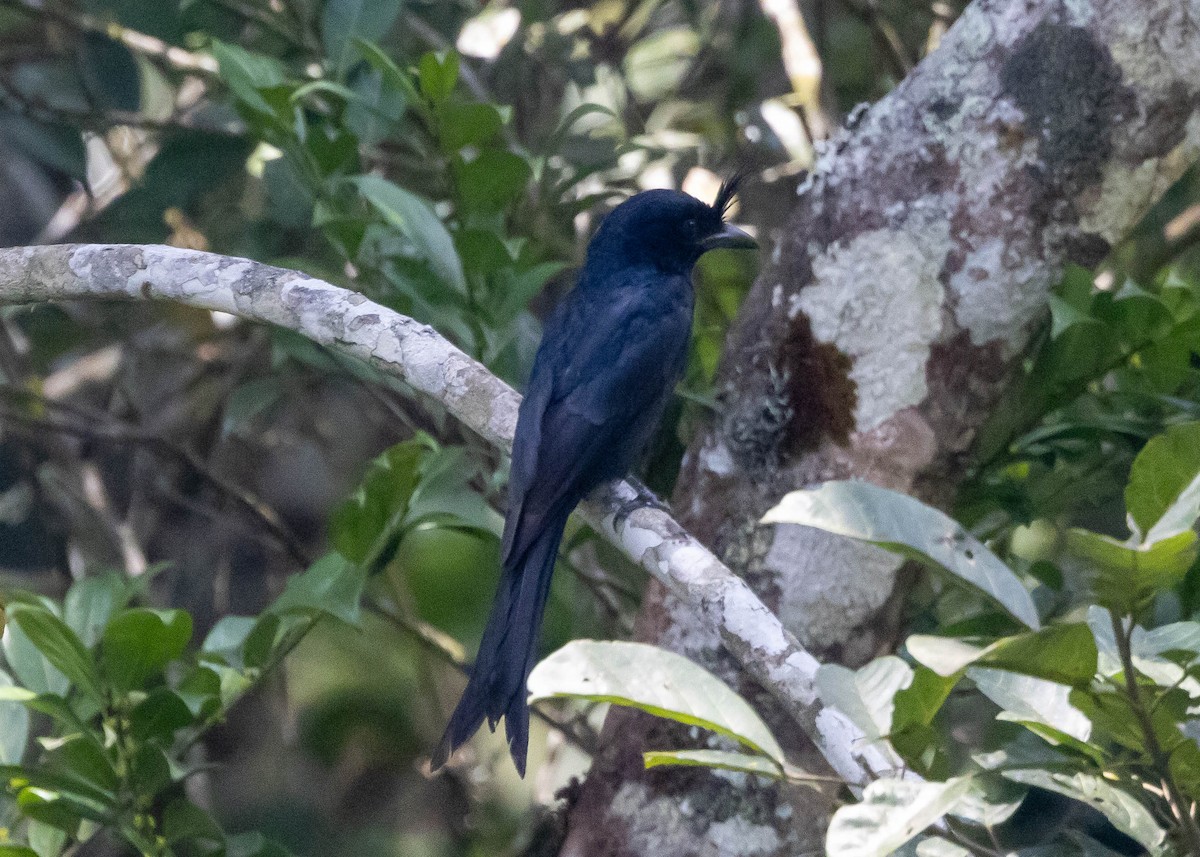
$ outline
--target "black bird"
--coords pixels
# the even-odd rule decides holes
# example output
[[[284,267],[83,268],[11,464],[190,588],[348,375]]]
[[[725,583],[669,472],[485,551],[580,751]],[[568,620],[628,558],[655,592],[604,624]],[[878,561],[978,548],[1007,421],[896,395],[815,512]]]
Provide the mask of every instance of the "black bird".
[[[739,181],[737,176],[723,184],[712,206],[684,193],[670,190],[646,190],[621,203],[605,218],[591,242],[578,284],[547,321],[515,430],[500,582],[470,680],[431,761],[435,770],[487,720],[492,730],[504,716],[509,749],[518,771],[524,776],[528,741],[527,678],[533,666],[547,594],[566,520],[579,501],[601,483],[624,476],[646,449],[684,367],[693,314],[692,268],[704,251],[716,248],[756,248],[750,235],[723,221]]]

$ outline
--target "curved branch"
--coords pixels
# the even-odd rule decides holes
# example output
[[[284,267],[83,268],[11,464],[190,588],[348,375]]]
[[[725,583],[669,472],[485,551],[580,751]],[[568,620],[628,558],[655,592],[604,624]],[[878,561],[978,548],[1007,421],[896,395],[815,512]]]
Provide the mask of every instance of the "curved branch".
[[[247,260],[163,246],[113,245],[63,245],[0,250],[0,305],[84,299],[161,299],[281,326],[341,352],[362,359],[442,404],[457,420],[495,446],[509,451],[520,398],[512,389],[429,327],[340,287],[294,272]],[[751,589],[665,512],[642,507],[617,524],[614,513],[638,492],[623,480],[601,488],[579,508],[582,518],[696,611],[752,675],[781,702],[820,749],[833,769],[851,785],[863,785],[873,776],[891,771],[896,763],[879,747],[867,744],[861,732],[840,712],[823,706],[815,687],[816,659],[802,647]]]

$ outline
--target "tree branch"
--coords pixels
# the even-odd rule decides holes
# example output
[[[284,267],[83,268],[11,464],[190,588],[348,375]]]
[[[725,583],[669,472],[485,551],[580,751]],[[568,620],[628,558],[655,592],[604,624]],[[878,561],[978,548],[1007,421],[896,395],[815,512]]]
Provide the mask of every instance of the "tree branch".
[[[144,300],[161,299],[284,327],[379,368],[440,403],[465,426],[505,452],[510,448],[520,396],[431,328],[349,291],[306,275],[245,260],[163,246],[109,245],[63,245],[0,250],[0,304],[107,298]],[[814,684],[818,664],[745,583],[661,509],[641,508],[615,526],[615,512],[637,492],[623,480],[600,489],[580,507],[581,517],[693,609],[744,666],[789,711],[840,776],[852,786],[861,786],[874,776],[892,772],[896,763],[879,746],[867,744],[859,730],[841,713],[822,704]]]

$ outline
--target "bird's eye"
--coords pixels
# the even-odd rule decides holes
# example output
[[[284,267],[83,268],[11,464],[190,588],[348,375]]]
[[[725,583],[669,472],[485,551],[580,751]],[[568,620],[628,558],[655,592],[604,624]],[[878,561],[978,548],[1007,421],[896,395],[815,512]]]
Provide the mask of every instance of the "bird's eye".
[[[694,218],[690,218],[684,222],[684,228],[688,234],[693,235],[697,234],[697,220]]]

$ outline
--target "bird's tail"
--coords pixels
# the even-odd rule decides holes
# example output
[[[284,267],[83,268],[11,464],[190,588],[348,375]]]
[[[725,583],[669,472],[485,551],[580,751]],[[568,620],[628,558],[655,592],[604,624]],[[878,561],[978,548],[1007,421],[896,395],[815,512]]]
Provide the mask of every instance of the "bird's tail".
[[[452,752],[470,739],[486,719],[493,730],[503,715],[510,753],[521,777],[525,772],[529,726],[526,683],[534,664],[543,614],[559,545],[566,522],[565,518],[550,523],[521,556],[509,558],[503,568],[497,592],[468,684],[431,759],[432,769],[437,770],[446,762]]]

